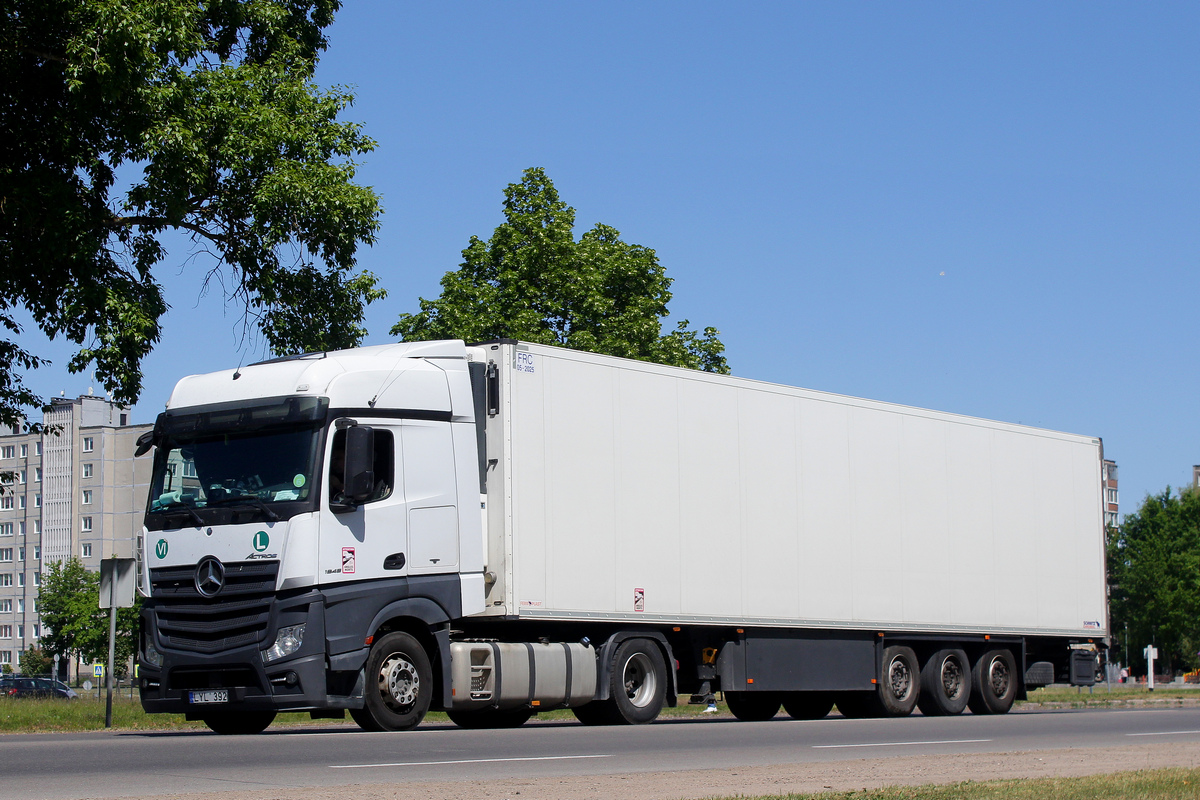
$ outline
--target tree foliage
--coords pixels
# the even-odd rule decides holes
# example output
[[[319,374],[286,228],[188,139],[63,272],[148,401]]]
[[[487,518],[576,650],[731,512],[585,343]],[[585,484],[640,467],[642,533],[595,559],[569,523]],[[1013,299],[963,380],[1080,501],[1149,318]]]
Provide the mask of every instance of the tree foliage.
[[[311,81],[339,0],[0,0],[0,289],[0,323],[8,333],[0,342],[0,423],[16,424],[22,407],[42,405],[21,374],[46,362],[22,344],[18,309],[25,308],[49,338],[62,337],[80,347],[67,366],[75,373],[91,368],[118,401],[133,403],[141,390],[141,361],[159,340],[166,303],[154,270],[168,256],[163,235],[174,230],[190,236],[192,253],[213,256],[205,285],[219,285],[276,353],[354,346],[363,338],[363,306],[382,296],[373,274],[354,271],[357,246],[374,241],[381,207],[374,191],[354,184],[355,157],[375,147],[356,124],[337,120],[354,97],[342,86],[323,91]]]
[[[1156,645],[1160,653],[1155,671],[1165,673],[1179,669],[1194,669],[1200,662],[1196,654],[1200,646],[1200,491],[1184,490],[1172,497],[1169,486],[1162,494],[1147,497],[1136,513],[1125,516],[1121,528],[1109,530],[1108,561],[1111,602],[1112,631],[1117,640],[1115,656],[1123,656],[1126,644],[1133,665],[1144,670],[1146,664],[1141,650],[1148,644]]]
[[[48,655],[42,648],[31,646],[20,652],[18,662],[21,675],[48,675],[52,672],[53,664],[52,656]]]
[[[440,298],[420,301],[420,313],[402,315],[390,332],[405,340],[462,339],[468,342],[510,338],[723,373],[729,370],[716,329],[708,327],[701,333],[689,329],[686,319],[664,336],[660,323],[667,316],[671,282],[652,249],[622,241],[617,230],[601,223],[574,240],[575,210],[564,203],[542,168],[526,169],[522,181],[505,188],[504,220],[486,243],[472,235],[459,270],[444,274]]]
[[[80,560],[74,558],[64,561],[48,562],[42,578],[38,601],[43,627],[40,643],[44,651],[67,658],[77,658],[86,663],[107,661],[110,611],[99,607],[99,574],[86,569]],[[136,607],[118,609],[115,667],[119,673],[136,651],[139,611]]]

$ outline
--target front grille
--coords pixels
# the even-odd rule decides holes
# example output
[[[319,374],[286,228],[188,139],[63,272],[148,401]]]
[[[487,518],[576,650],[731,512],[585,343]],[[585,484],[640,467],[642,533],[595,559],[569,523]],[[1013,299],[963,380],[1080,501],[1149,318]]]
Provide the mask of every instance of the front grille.
[[[266,635],[278,569],[277,560],[225,564],[225,584],[215,598],[205,598],[197,590],[195,584],[195,566],[152,569],[150,575],[156,625],[165,646],[204,653],[213,653],[261,642]]]

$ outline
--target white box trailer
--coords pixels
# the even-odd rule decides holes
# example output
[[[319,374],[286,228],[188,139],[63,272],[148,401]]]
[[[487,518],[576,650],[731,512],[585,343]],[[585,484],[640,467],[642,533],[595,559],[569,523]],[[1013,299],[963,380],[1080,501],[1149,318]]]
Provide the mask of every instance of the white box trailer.
[[[400,344],[285,359],[181,381],[148,442],[158,446],[143,558],[142,704],[149,711],[182,711],[226,732],[262,729],[281,708],[352,716],[366,728],[413,728],[429,707],[444,708],[463,726],[509,726],[549,707],[572,707],[583,723],[645,723],[681,694],[701,703],[719,689],[738,718],[822,717],[835,705],[846,716],[1005,712],[1028,688],[1059,680],[1089,685],[1107,635],[1100,440],[1085,437],[521,342],[503,341],[466,347],[460,342]],[[224,582],[207,595],[213,570]]]

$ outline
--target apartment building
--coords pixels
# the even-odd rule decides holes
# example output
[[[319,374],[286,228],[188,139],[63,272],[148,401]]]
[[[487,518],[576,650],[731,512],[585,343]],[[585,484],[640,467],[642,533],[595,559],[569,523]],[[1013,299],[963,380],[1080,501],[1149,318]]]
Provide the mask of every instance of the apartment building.
[[[1119,495],[1118,490],[1118,472],[1116,463],[1110,460],[1102,460],[1102,482],[1104,494],[1104,524],[1106,528],[1113,527],[1118,527]]]
[[[101,557],[132,557],[147,498],[152,466],[150,458],[133,459],[136,439],[153,425],[130,425],[128,409],[98,396],[86,395],[74,399],[54,398],[44,417],[45,426],[56,431],[33,435],[20,428],[0,432],[0,471],[13,475],[0,496],[0,663],[16,668],[21,651],[38,643],[42,629],[37,603],[43,564],[76,556],[90,569],[98,571]]]

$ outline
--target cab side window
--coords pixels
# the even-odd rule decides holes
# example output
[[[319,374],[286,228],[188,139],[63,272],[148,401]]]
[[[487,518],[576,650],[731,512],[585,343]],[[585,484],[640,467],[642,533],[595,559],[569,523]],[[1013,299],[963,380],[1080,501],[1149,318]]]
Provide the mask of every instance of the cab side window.
[[[373,502],[387,498],[392,494],[395,484],[395,438],[390,430],[375,428],[373,432],[374,444],[374,490],[371,497],[367,502]],[[331,445],[331,453],[329,477],[329,493],[330,503],[344,502],[346,434],[344,430],[339,430],[334,433]]]

